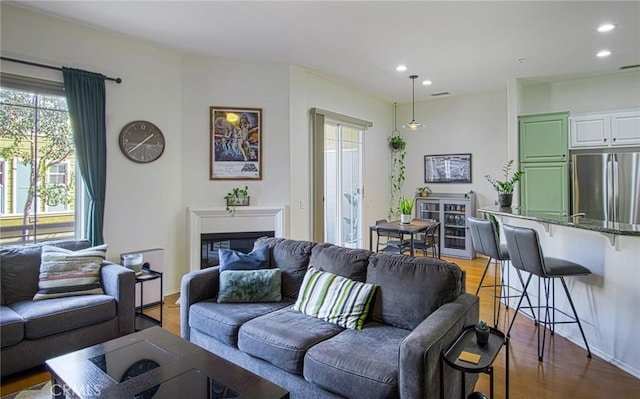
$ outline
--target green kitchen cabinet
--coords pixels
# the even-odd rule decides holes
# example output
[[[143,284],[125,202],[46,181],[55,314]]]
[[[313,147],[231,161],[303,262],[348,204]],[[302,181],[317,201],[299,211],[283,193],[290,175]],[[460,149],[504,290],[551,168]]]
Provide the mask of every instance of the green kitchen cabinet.
[[[568,161],[568,112],[519,116],[519,139],[520,163],[537,162],[551,162]]]
[[[520,199],[521,209],[525,211],[530,215],[537,214],[543,218],[545,214],[564,215],[568,215],[569,209],[569,193],[568,162],[540,162],[538,163],[522,163],[519,168],[524,172],[520,185]]]

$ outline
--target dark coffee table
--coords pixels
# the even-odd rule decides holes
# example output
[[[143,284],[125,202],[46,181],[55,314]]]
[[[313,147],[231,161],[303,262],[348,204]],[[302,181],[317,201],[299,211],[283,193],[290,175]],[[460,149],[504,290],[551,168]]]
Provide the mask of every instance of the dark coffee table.
[[[209,399],[228,398],[242,398],[289,399],[289,393],[284,389],[185,340],[159,327],[154,327],[45,361],[46,366],[52,377],[52,383],[58,398],[117,398],[156,399],[185,397]]]

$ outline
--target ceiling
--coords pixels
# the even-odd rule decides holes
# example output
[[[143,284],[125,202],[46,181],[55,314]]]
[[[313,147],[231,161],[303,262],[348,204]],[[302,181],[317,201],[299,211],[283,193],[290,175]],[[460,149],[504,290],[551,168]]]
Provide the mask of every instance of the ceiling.
[[[337,82],[385,101],[402,103],[411,102],[411,74],[419,75],[415,91],[416,101],[431,99],[435,93],[448,92],[453,96],[505,89],[508,78],[519,78],[548,82],[611,73],[624,66],[640,64],[640,1],[499,1],[495,2],[479,1],[215,1],[14,1],[9,3],[117,34],[135,37],[180,53],[244,60],[295,64]],[[613,23],[618,27],[610,33],[597,33],[596,28],[603,22]],[[611,50],[612,56],[602,59],[594,55],[602,49]],[[398,73],[394,67],[404,63],[409,70]],[[423,86],[419,83],[426,78],[432,81],[432,86]]]

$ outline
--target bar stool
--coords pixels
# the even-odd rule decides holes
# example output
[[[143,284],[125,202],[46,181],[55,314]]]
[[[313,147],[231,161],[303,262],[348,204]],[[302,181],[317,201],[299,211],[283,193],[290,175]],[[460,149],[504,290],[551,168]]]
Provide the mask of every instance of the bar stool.
[[[473,245],[477,253],[487,256],[488,260],[475,294],[476,296],[482,288],[489,288],[493,289],[494,302],[493,300],[494,328],[498,326],[500,307],[500,303],[504,298],[506,307],[508,310],[508,299],[513,298],[521,298],[523,291],[504,283],[505,267],[507,271],[507,280],[509,280],[509,269],[506,264],[510,259],[506,245],[500,244],[497,232],[493,223],[489,220],[472,217],[467,218]],[[493,284],[483,284],[487,272],[491,264],[494,259],[494,280]],[[517,275],[520,281],[522,287],[524,287],[524,281],[521,275],[520,270],[516,269]],[[497,279],[498,270],[496,261],[500,261],[500,284]],[[524,291],[529,307],[532,307],[528,294]],[[537,320],[532,309],[531,313],[535,323],[537,324]],[[511,295],[511,289],[519,294],[517,295]],[[497,312],[496,309],[496,298],[498,301]],[[496,289],[500,289],[496,296]]]
[[[540,323],[544,327],[551,325],[550,334],[554,335],[554,324],[577,323],[588,353],[587,357],[591,359],[591,353],[581,324],[564,278],[566,276],[585,276],[591,274],[590,270],[579,264],[567,260],[549,257],[544,257],[540,247],[538,234],[535,229],[503,225],[506,240],[512,264],[515,268],[530,273],[524,288],[525,293],[533,275],[538,276],[538,306],[532,307],[538,309],[538,359],[542,362],[546,335],[546,327],[542,334],[542,348],[540,344]],[[555,308],[555,279],[560,279],[574,316]],[[544,280],[545,306],[540,305],[541,280]],[[509,335],[518,311],[521,307],[523,296],[521,297],[507,333]],[[555,316],[556,311],[570,319],[569,321],[556,321]],[[540,312],[543,307],[545,312],[544,320],[540,317]],[[549,307],[549,299],[551,289],[552,305]]]

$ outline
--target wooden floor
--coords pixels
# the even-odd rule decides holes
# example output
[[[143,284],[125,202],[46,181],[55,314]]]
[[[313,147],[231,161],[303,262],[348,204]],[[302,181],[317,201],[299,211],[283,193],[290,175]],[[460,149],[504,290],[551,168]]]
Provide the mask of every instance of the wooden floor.
[[[559,336],[553,336],[545,352],[543,362],[537,362],[537,330],[532,321],[524,316],[518,315],[511,334],[510,347],[510,398],[514,399],[525,398],[530,399],[553,398],[581,399],[640,398],[640,380],[594,356],[591,360],[586,355],[586,350]],[[25,388],[49,379],[49,374],[42,369],[25,372],[2,380],[0,394],[5,395]],[[451,258],[449,260],[458,264],[467,271],[467,291],[474,293],[482,273],[486,259],[480,258],[470,261]],[[165,298],[164,311],[164,328],[179,335],[179,307],[174,303],[179,295],[173,295]],[[502,350],[495,364],[495,399],[505,399],[505,358]],[[480,317],[484,320],[491,320],[493,315],[493,307],[490,295],[480,293],[481,304]],[[487,375],[482,374],[475,388],[489,395],[489,379]],[[512,311],[505,317],[504,306],[498,328],[506,332],[507,320],[513,315]]]

